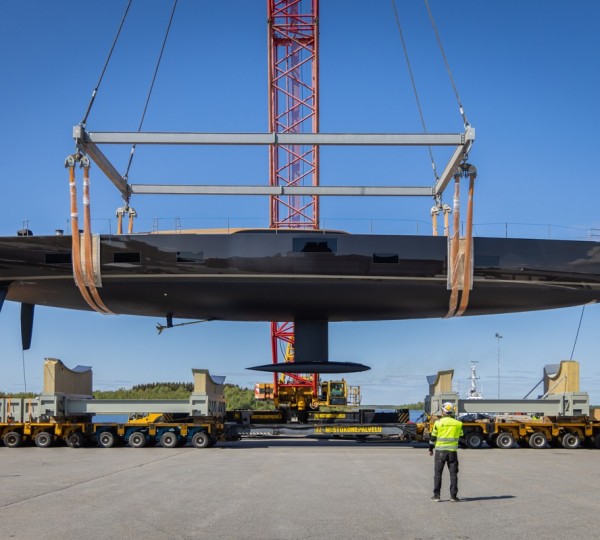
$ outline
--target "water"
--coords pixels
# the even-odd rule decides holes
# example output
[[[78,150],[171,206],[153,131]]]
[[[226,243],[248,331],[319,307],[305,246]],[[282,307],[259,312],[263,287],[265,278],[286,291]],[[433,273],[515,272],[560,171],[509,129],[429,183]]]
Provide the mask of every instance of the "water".
[[[92,418],[92,422],[97,423],[123,423],[127,422],[129,415],[97,415]]]
[[[423,410],[410,410],[409,413],[409,417],[411,422],[415,422],[420,421],[421,423],[425,419]]]

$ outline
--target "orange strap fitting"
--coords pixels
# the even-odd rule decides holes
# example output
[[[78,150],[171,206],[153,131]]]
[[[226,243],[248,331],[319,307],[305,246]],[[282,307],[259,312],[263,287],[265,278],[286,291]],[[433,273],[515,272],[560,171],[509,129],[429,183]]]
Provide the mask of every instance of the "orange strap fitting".
[[[123,234],[123,219],[126,213],[128,217],[128,234],[133,234],[133,221],[136,216],[137,218],[137,212],[126,204],[124,207],[121,207],[116,210],[117,224],[117,234]]]
[[[464,162],[455,174],[455,205],[454,228],[451,246],[451,276],[452,288],[449,305],[449,310],[445,318],[456,316],[462,316],[467,309],[472,285],[472,278],[473,266],[472,262],[473,246],[473,205],[474,181],[477,175],[476,167]],[[466,230],[464,240],[464,249],[460,250],[460,235],[458,230],[459,222],[456,215],[457,210],[458,186],[460,173],[470,178],[467,212]],[[459,290],[462,290],[460,306],[458,306]],[[462,276],[462,287],[460,282]]]
[[[445,204],[442,206],[442,210],[444,215],[444,236],[448,237],[449,235],[449,215],[452,211],[451,207],[449,205]]]
[[[137,217],[137,213],[136,212],[133,208],[129,207],[128,208],[128,220],[129,218],[128,225],[128,234],[132,234],[133,232],[133,222],[135,217]]]
[[[438,205],[436,205],[431,208],[432,226],[433,237],[434,236],[438,236],[437,220],[440,210]]]
[[[117,224],[117,234],[120,235],[122,234],[123,217],[125,212],[125,208],[121,207],[116,210]]]
[[[95,284],[94,276],[92,246],[91,218],[90,201],[90,193],[89,189],[90,183],[89,173],[90,167],[90,160],[85,156],[81,160],[80,165],[83,169],[83,193],[84,215],[84,255],[86,284],[95,302],[99,309],[97,311],[107,314],[111,312],[101,299]]]
[[[89,162],[88,158],[79,154],[73,154],[66,158],[65,165],[69,170],[70,199],[71,207],[72,251],[72,263],[75,282],[85,302],[95,311],[102,313],[111,313],[101,301],[99,305],[89,292],[87,287],[91,281],[94,292],[97,292],[93,283],[93,277],[89,282],[83,271],[81,255],[81,240],[79,228],[79,220],[77,204],[77,197],[75,175],[75,163],[83,160],[87,163],[87,167],[82,164],[84,168],[84,207],[84,211],[85,215],[84,220],[84,226],[89,234],[89,264],[86,259],[87,274],[93,275],[91,259],[91,238],[89,210]],[[88,250],[85,246],[86,241],[85,236],[86,231],[84,228],[84,254],[87,260]],[[88,174],[85,173],[87,169]]]
[[[467,218],[465,235],[464,268],[463,289],[460,306],[456,316],[462,316],[467,308],[472,284],[472,270],[473,236],[472,232],[473,226],[473,204],[474,182],[477,173],[475,166],[469,165],[466,171],[470,179],[467,213]]]
[[[458,304],[459,284],[459,250],[460,236],[459,232],[460,222],[460,177],[461,171],[458,167],[454,173],[455,187],[453,202],[454,208],[453,233],[450,244],[450,257],[448,270],[451,276],[451,294],[449,304],[449,310],[444,318],[450,318],[454,316]]]

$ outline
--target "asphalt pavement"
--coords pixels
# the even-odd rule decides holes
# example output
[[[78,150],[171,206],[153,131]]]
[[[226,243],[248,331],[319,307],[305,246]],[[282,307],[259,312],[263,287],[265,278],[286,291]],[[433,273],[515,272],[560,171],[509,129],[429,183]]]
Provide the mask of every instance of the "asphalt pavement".
[[[0,449],[0,538],[59,540],[85,539],[258,539],[265,540],[326,539],[485,539],[598,537],[600,526],[600,450],[528,449],[485,449],[460,451],[459,503],[450,503],[446,470],[440,503],[431,502],[433,462],[425,446],[394,443],[357,443],[353,441],[279,440],[247,440],[206,449],[184,448],[90,448],[72,449],[68,447]]]

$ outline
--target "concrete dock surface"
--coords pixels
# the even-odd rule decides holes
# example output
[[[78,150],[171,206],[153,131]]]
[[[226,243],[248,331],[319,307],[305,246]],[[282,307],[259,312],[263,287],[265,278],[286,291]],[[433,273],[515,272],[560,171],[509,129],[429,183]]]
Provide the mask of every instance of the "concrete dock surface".
[[[251,440],[220,444],[211,449],[115,448],[0,448],[0,539],[9,539],[257,539],[266,540],[321,539],[428,539],[600,538],[600,450],[527,449],[460,450],[459,503],[449,503],[447,470],[444,477],[441,503],[430,502],[434,462],[425,445],[390,443],[359,443],[341,440],[323,441],[303,440]]]

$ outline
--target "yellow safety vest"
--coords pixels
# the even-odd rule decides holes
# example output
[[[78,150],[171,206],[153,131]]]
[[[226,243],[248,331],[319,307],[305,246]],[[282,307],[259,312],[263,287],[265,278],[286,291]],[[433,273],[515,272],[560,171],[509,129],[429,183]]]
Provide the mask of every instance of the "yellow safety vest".
[[[462,423],[452,417],[446,416],[439,419],[435,422],[430,436],[436,438],[435,448],[436,450],[457,451],[459,439],[463,434]]]

